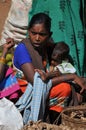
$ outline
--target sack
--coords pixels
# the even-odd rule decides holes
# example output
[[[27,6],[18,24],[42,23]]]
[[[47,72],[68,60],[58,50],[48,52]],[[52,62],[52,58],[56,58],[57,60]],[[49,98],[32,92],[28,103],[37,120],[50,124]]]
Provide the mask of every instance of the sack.
[[[20,113],[13,103],[5,98],[4,98],[0,100],[0,129],[2,126],[3,130],[8,130],[9,127],[9,130],[20,130],[23,126],[23,121],[22,117]]]
[[[28,13],[30,9],[32,4],[32,0],[12,0],[11,6],[9,11],[8,14],[8,15],[5,22],[1,37],[1,41],[0,45],[4,44],[6,43],[6,39],[10,37],[12,38],[17,42],[21,41],[22,39],[26,37],[27,32],[28,20]]]

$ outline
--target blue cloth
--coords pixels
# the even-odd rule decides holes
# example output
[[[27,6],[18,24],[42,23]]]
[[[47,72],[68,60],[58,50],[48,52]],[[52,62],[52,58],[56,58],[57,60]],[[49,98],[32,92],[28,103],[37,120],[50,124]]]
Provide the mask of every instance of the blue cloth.
[[[17,108],[18,108],[20,112],[23,111],[24,111],[23,118],[24,123],[25,125],[28,121],[33,120],[31,121],[36,121],[41,119],[42,120],[44,115],[46,102],[47,96],[48,98],[49,90],[51,89],[52,85],[52,83],[50,79],[47,83],[45,83],[42,81],[40,76],[38,72],[36,72],[34,77],[34,81],[33,86],[29,83],[25,92],[17,102],[16,104],[15,104]]]
[[[25,45],[21,42],[22,43],[19,43],[14,52],[14,66],[15,64],[16,68],[21,69],[20,66],[25,63],[29,63],[27,62],[31,63],[32,61],[31,57]]]
[[[19,84],[14,74],[13,73],[13,69],[8,67],[6,71],[6,73],[4,78],[1,82],[0,80],[0,98],[1,98],[5,97],[10,96],[19,90],[20,88]],[[14,96],[14,98],[15,98],[15,97]]]

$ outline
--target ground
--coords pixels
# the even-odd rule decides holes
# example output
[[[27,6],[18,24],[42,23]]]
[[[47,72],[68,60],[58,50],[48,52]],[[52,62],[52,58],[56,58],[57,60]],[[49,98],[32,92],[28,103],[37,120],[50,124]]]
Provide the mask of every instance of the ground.
[[[0,0],[0,39],[1,37],[1,32],[2,32],[5,20],[6,19],[10,8],[11,2],[11,0]],[[5,1],[5,2],[4,3],[4,1]]]

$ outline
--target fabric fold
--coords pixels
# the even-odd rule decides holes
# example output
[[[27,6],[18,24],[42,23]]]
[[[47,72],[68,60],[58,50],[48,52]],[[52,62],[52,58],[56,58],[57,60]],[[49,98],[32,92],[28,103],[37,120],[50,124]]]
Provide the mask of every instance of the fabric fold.
[[[43,82],[38,72],[36,72],[34,77],[34,81],[33,86],[29,83],[27,87],[25,92],[17,102],[15,105],[16,105],[16,106],[21,112],[24,111],[23,116],[23,120],[25,125],[28,121],[37,121],[41,119],[42,121],[43,119],[43,118],[45,110],[45,106],[47,97],[48,97],[49,92],[50,88],[51,90],[52,84],[51,80],[50,80],[46,83]]]

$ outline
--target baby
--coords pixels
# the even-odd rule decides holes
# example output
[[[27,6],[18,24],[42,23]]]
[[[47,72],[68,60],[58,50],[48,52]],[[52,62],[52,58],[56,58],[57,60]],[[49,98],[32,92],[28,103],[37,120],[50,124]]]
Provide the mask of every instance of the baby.
[[[51,59],[51,66],[50,71],[54,70],[58,70],[57,69],[62,73],[75,73],[76,71],[76,70],[70,62],[70,58],[69,54],[70,50],[68,45],[64,42],[58,42],[55,47],[52,54]]]
[[[68,45],[64,42],[58,42],[55,46],[51,56],[51,63],[50,68],[48,73],[43,73],[43,75],[40,71],[39,73],[41,73],[41,77],[43,81],[45,81],[52,78],[56,76],[58,76],[62,74],[72,73],[76,73],[76,70],[73,66],[70,61],[70,55],[69,54],[70,50]]]

